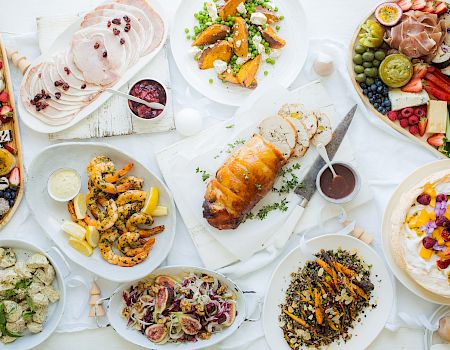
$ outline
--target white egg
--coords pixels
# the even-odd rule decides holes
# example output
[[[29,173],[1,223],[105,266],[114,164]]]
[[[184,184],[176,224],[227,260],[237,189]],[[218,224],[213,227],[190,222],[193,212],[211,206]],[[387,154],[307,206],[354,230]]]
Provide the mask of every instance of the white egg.
[[[314,62],[313,66],[314,70],[318,75],[323,76],[327,76],[331,74],[333,72],[334,68],[333,58],[330,55],[320,52]]]
[[[203,126],[203,114],[199,110],[192,108],[184,108],[177,113],[176,112],[175,118],[175,122],[176,128],[179,133],[184,136],[191,136],[201,131]]]

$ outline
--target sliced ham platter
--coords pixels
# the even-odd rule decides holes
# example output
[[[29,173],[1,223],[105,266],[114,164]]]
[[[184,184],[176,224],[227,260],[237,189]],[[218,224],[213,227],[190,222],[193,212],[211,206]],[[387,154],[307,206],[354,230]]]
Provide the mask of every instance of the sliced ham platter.
[[[59,37],[48,51],[34,62],[25,75],[21,87],[19,109],[21,117],[25,124],[36,131],[44,133],[57,132],[68,128],[85,118],[111,96],[105,89],[111,87],[118,89],[132,77],[156,55],[163,46],[167,36],[167,24],[161,15],[162,6],[155,1],[137,0],[116,0],[104,4],[87,13],[72,25]]]

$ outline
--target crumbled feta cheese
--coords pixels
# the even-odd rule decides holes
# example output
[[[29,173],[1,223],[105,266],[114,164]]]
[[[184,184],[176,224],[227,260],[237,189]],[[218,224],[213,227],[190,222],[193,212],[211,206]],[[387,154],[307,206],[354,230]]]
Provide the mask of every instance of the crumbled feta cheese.
[[[237,7],[237,11],[242,14],[246,14],[247,12],[247,11],[243,2],[241,2]]]
[[[262,37],[258,34],[257,34],[253,36],[252,41],[256,44],[260,44],[262,40]]]
[[[267,18],[263,13],[257,12],[253,12],[255,13],[252,13],[250,18],[250,22],[256,25],[263,25],[267,23]]]
[[[229,68],[226,70],[228,74],[231,74],[232,72],[231,68]]]
[[[280,57],[281,51],[280,49],[271,49],[271,51],[269,55],[270,58],[275,59],[279,57]]]
[[[235,44],[236,48],[239,48],[241,45],[241,40],[237,40]]]
[[[197,46],[193,46],[195,47],[191,47],[189,50],[189,53],[192,54],[193,57],[197,57],[197,56],[201,51]]]
[[[248,57],[238,57],[236,60],[236,64],[241,65],[245,63],[247,60],[248,62]]]
[[[231,37],[230,37],[226,40],[228,40],[228,42],[232,43],[233,42],[233,38]]]
[[[216,2],[211,1],[206,3],[206,6],[208,14],[212,20],[213,21],[215,21],[218,17],[217,11],[217,7],[215,3]]]
[[[227,63],[225,61],[221,60],[215,60],[213,63],[216,73],[219,74],[223,73],[227,68]]]

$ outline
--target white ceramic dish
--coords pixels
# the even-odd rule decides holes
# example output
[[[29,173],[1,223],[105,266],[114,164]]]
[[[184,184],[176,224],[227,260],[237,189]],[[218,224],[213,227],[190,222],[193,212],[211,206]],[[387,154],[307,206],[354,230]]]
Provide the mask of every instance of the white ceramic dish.
[[[60,298],[57,302],[50,305],[47,318],[44,324],[42,332],[35,334],[29,334],[19,338],[12,343],[6,344],[0,343],[0,350],[25,350],[34,348],[43,342],[54,332],[60,321],[65,307],[66,287],[63,280],[70,274],[67,263],[59,251],[53,247],[47,251],[44,251],[35,245],[25,241],[17,239],[0,239],[0,247],[8,247],[13,248],[16,253],[19,260],[25,260],[34,253],[40,253],[46,256],[55,270],[56,274],[56,278],[52,286],[60,292]]]
[[[234,290],[237,295],[236,306],[237,313],[236,318],[232,325],[222,332],[217,333],[212,335],[210,339],[203,341],[194,343],[174,344],[167,343],[160,345],[152,342],[139,332],[133,329],[127,328],[126,322],[121,316],[121,312],[123,305],[122,292],[137,282],[128,283],[119,287],[110,297],[106,298],[107,302],[107,316],[112,327],[125,339],[135,344],[148,349],[163,350],[195,350],[209,347],[223,340],[228,337],[240,327],[245,320],[250,320],[247,314],[247,303],[243,291],[232,281],[223,275],[213,271],[197,267],[187,266],[167,266],[154,271],[151,275],[174,275],[178,276],[193,272],[206,273],[215,277],[223,284]]]
[[[39,133],[55,133],[66,129],[76,124],[88,116],[98,108],[113,95],[108,92],[103,92],[96,99],[81,110],[69,123],[62,125],[54,126],[44,123],[29,113],[23,104],[21,98],[18,99],[17,105],[21,121],[28,127]],[[164,46],[167,37],[168,29],[168,23],[165,17],[164,10],[164,6],[157,0],[147,0],[152,7],[159,13],[163,21],[165,27],[163,38],[159,46],[149,54],[140,58],[138,62],[129,69],[127,71],[116,84],[110,87],[118,90],[155,57]],[[40,56],[34,61],[30,67],[33,67],[55,52],[68,48],[70,44],[73,34],[80,28],[80,24],[83,18],[81,17],[66,29],[54,42],[52,46],[48,49],[47,53]],[[26,80],[27,75],[31,68],[29,68],[25,74],[22,83],[23,85]]]
[[[425,350],[430,350],[432,345],[441,344],[446,344],[450,349],[450,344],[441,339],[437,333],[429,330],[425,330],[424,337]],[[430,323],[434,325],[438,325],[440,319],[446,316],[450,316],[450,309],[449,307],[444,305],[444,306],[439,307],[432,315],[430,319]]]
[[[80,192],[81,186],[81,177],[79,173],[73,169],[67,168],[62,168],[55,170],[49,177],[47,183],[47,187],[48,193],[50,197],[57,201],[64,202],[66,202],[72,199]],[[58,173],[62,172],[64,171],[69,171],[76,175],[78,179],[77,189],[71,193],[68,197],[64,198],[59,197],[54,193],[51,185],[54,178]]]
[[[200,70],[191,52],[191,40],[186,39],[185,27],[191,29],[197,24],[193,14],[201,10],[204,0],[183,0],[175,13],[176,23],[172,28],[170,40],[172,53],[179,70],[188,83],[199,92],[210,99],[223,104],[236,106],[240,106],[253,90],[230,84],[224,84],[218,79],[214,69]],[[296,0],[276,0],[275,4],[279,9],[279,14],[285,17],[280,23],[281,28],[278,34],[287,42],[285,47],[281,50],[281,55],[273,66],[264,62],[260,67],[256,76],[258,83],[257,89],[271,81],[276,82],[287,88],[294,81],[301,70],[306,60],[308,48],[307,19],[300,1]],[[215,80],[213,84],[208,83],[211,78]],[[265,69],[269,72],[268,76],[264,76]]]
[[[28,169],[26,192],[27,202],[33,215],[36,220],[61,250],[74,262],[103,278],[118,282],[124,282],[138,279],[145,276],[160,265],[166,257],[171,248],[175,234],[176,216],[175,208],[172,197],[164,183],[139,162],[129,155],[108,145],[99,143],[63,143],[46,148],[32,161]],[[148,190],[152,185],[159,188],[159,204],[168,207],[168,216],[155,218],[155,225],[165,224],[165,231],[156,237],[156,241],[147,259],[138,265],[128,268],[110,264],[103,259],[98,249],[95,249],[93,255],[89,257],[83,255],[68,245],[68,236],[59,228],[64,219],[70,220],[66,203],[54,201],[47,193],[47,179],[54,170],[64,166],[75,169],[81,174],[82,182],[82,191],[86,193],[87,189],[87,181],[86,166],[93,156],[105,155],[111,158],[119,168],[129,161],[134,162],[134,167],[129,174],[144,178],[144,190]]]
[[[325,348],[329,350],[359,350],[367,348],[372,341],[376,338],[383,328],[389,316],[394,296],[393,285],[384,263],[373,249],[356,238],[340,235],[325,235],[312,239],[307,242],[308,249],[315,253],[321,249],[336,249],[340,247],[346,250],[356,249],[358,253],[367,264],[373,265],[371,272],[371,280],[375,287],[372,293],[371,303],[377,303],[377,307],[366,311],[367,317],[363,317],[361,322],[357,324],[351,332],[354,336],[347,342],[334,342]],[[307,259],[298,246],[284,258],[273,273],[264,303],[263,314],[263,324],[266,340],[273,350],[291,350],[284,338],[282,330],[279,326],[278,318],[281,311],[279,305],[285,301],[285,293],[291,281],[291,273],[295,272],[306,263]]]
[[[434,173],[450,168],[450,160],[441,160],[427,164],[419,168],[406,177],[399,185],[393,193],[385,209],[382,223],[381,232],[382,244],[385,257],[391,269],[396,277],[405,287],[418,296],[430,302],[442,305],[450,305],[450,298],[446,298],[433,293],[420,286],[406,271],[402,269],[396,264],[390,242],[391,225],[390,223],[391,217],[395,209],[402,194],[408,191],[425,178]]]

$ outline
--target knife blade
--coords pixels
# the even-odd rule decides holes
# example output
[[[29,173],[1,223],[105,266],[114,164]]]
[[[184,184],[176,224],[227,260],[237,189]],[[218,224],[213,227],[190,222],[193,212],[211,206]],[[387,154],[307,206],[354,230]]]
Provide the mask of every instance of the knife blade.
[[[300,196],[301,200],[300,205],[305,208],[306,206],[316,190],[316,177],[321,168],[325,165],[325,161],[319,156],[315,161],[302,180],[302,184],[293,191]],[[337,152],[345,136],[352,121],[357,108],[356,104],[346,115],[333,132],[331,140],[325,147],[331,161]]]

